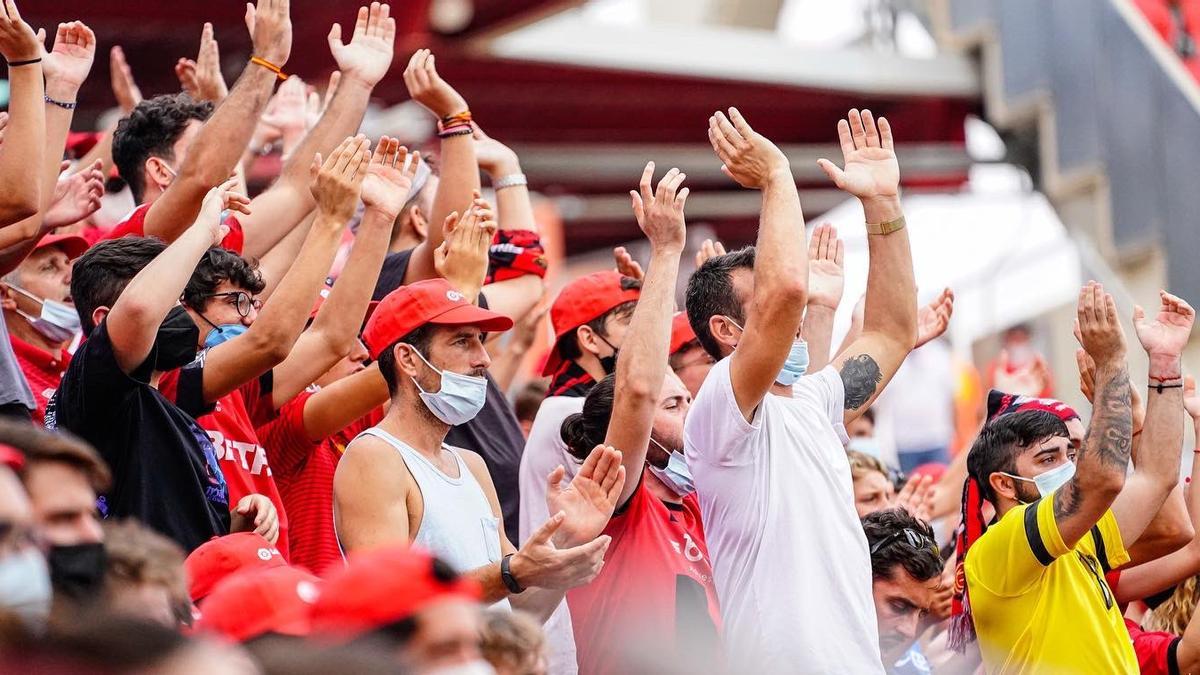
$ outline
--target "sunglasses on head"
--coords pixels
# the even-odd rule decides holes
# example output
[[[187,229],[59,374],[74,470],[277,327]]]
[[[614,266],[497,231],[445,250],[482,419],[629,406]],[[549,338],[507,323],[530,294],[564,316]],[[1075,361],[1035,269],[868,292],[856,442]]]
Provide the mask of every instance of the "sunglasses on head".
[[[916,549],[928,548],[937,553],[938,550],[935,542],[929,537],[910,528],[904,528],[880,540],[870,547],[870,555],[874,556],[878,551],[898,541],[902,538],[911,546]]]

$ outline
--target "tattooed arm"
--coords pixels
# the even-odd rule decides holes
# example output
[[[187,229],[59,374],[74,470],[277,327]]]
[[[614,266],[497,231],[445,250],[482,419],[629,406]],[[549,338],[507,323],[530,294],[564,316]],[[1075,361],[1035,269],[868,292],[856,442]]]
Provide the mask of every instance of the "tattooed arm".
[[[1149,386],[1147,392],[1146,415],[1138,461],[1124,488],[1112,507],[1126,549],[1142,535],[1178,480],[1183,439],[1183,381],[1181,367],[1181,353],[1189,338],[1195,313],[1186,302],[1163,291],[1160,296],[1161,306],[1158,315],[1149,321],[1140,307],[1135,308],[1134,323],[1138,337],[1149,358]]]
[[[869,267],[862,334],[833,360],[841,375],[845,391],[844,420],[847,424],[861,415],[873,402],[913,348],[917,338],[916,289],[908,235],[903,223],[898,193],[899,171],[890,126],[884,117],[877,124],[869,111],[850,110],[847,120],[840,121],[837,126],[846,168],[840,169],[827,160],[819,160],[821,166],[838,187],[858,197],[863,205],[865,220],[870,225],[901,224],[900,229],[884,234],[868,234]]]
[[[1105,293],[1101,285],[1090,281],[1080,292],[1077,317],[1083,347],[1096,363],[1096,392],[1091,422],[1076,459],[1076,474],[1054,494],[1054,516],[1062,539],[1067,548],[1072,548],[1105,514],[1121,492],[1130,458],[1132,425],[1131,397],[1125,355],[1124,337],[1112,296]],[[1167,494],[1164,490],[1158,503],[1144,507],[1150,515],[1156,511]]]

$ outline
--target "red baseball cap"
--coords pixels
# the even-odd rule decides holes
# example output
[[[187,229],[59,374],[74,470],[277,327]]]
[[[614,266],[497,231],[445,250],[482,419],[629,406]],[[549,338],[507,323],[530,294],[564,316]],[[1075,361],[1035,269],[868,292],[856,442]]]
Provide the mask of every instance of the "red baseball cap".
[[[324,633],[336,638],[349,639],[408,618],[434,602],[449,599],[460,599],[477,603],[481,598],[481,589],[475,580],[457,575],[449,567],[426,552],[406,545],[397,545],[373,550],[351,557],[347,566],[327,579],[312,614],[313,633]]]
[[[319,311],[329,296],[332,291],[332,286],[327,284],[320,292],[309,315],[309,321],[315,319]],[[370,301],[368,305],[363,321],[364,325],[368,321],[381,301]]]
[[[189,594],[194,603],[209,595],[219,582],[234,573],[244,569],[286,567],[287,563],[277,548],[260,535],[252,532],[242,532],[219,537],[214,537],[197,548],[187,557],[184,564],[189,580]]]
[[[24,463],[24,453],[20,450],[12,446],[5,444],[0,444],[0,465],[7,466],[14,471],[20,470]]]
[[[77,157],[81,157],[91,150],[99,141],[103,135],[101,132],[69,132],[66,140],[65,149],[71,154]]]
[[[629,287],[630,279],[615,271],[609,270],[589,274],[572,281],[561,290],[550,309],[551,323],[555,333],[555,345],[551,349],[542,372],[543,376],[551,376],[563,365],[563,358],[558,354],[557,343],[562,337],[580,326],[601,316],[624,303],[637,300],[640,296],[640,287]]]
[[[669,355],[673,355],[681,349],[684,345],[697,339],[696,335],[690,325],[686,312],[680,311],[675,314],[672,320]]]
[[[311,631],[311,611],[321,593],[320,581],[316,576],[295,567],[277,567],[242,570],[222,580],[202,604],[199,619],[195,625],[196,631],[214,633],[237,642],[243,642],[267,633],[297,636],[307,636]]]
[[[52,246],[59,246],[68,257],[69,259],[74,260],[83,254],[89,247],[88,240],[81,236],[72,234],[48,234],[39,241],[34,250],[38,250]]]
[[[368,322],[362,336],[372,359],[376,359],[390,345],[425,324],[457,326],[473,325],[486,332],[503,332],[513,327],[513,321],[508,317],[479,307],[467,301],[463,294],[451,287],[446,280],[437,278],[399,287],[383,298]]]

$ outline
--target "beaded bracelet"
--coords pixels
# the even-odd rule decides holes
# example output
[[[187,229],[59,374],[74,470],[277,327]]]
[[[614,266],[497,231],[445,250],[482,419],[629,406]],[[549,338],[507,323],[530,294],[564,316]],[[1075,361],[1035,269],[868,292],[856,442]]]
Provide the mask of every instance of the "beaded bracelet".
[[[440,131],[439,130],[438,137],[444,139],[459,136],[469,135],[473,133],[473,129],[468,126],[458,126]]]

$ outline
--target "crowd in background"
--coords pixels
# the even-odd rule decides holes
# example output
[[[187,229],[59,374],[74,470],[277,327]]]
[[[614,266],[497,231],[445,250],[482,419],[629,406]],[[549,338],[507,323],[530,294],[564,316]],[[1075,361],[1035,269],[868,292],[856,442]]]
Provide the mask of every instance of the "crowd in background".
[[[734,106],[696,122],[727,178],[762,197],[755,245],[731,251],[713,240],[686,251],[687,174],[651,163],[629,179],[631,212],[648,244],[647,260],[616,248],[613,268],[572,279],[543,303],[547,260],[519,155],[487,133],[426,48],[412,53],[402,75],[410,96],[436,119],[436,138],[419,150],[357,133],[374,88],[392,69],[396,28],[389,5],[373,2],[327,38],[337,71],[321,89],[286,74],[294,20],[290,0],[261,0],[246,7],[254,54],[232,86],[222,77],[212,25],[203,26],[198,57],[177,62],[181,91],[143,99],[119,46],[108,46],[119,122],[92,133],[71,132],[78,94],[100,46],[84,22],[62,22],[46,41],[4,0],[0,44],[11,82],[0,153],[0,670],[25,672],[468,673],[1181,673],[1200,668],[1200,623],[1193,627],[1200,559],[1200,499],[1180,477],[1185,415],[1200,422],[1200,396],[1180,365],[1196,314],[1186,301],[1163,290],[1154,309],[1134,309],[1135,336],[1126,336],[1112,296],[1094,281],[1080,289],[1074,326],[1080,387],[1093,409],[1079,412],[1062,402],[1031,327],[1013,327],[982,374],[957,358],[944,339],[956,298],[948,287],[919,307],[904,213],[893,131],[887,119],[854,108],[831,130],[843,157],[817,162],[832,184],[861,203],[870,259],[865,297],[843,298],[844,245],[831,225],[807,228],[789,159]],[[279,175],[251,197],[244,176],[265,154],[280,153]],[[540,331],[554,334],[534,379],[521,371]],[[834,313],[857,300],[849,332],[834,344]],[[1146,359],[1150,381],[1130,383],[1128,361]],[[681,280],[680,260],[695,254],[696,272]]]

